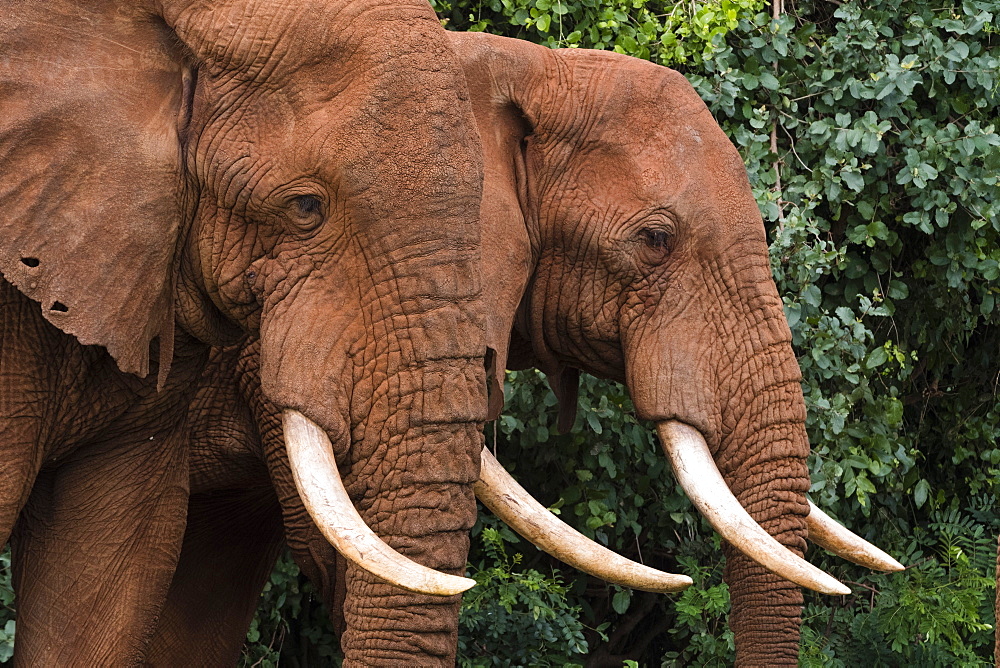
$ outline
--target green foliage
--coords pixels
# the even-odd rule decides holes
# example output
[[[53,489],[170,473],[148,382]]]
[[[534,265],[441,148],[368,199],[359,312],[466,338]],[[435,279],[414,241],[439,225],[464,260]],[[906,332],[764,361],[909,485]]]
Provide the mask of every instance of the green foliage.
[[[15,620],[14,595],[11,579],[11,557],[9,547],[5,547],[0,554],[0,621],[3,625],[0,635],[0,663],[5,663],[12,658],[16,624]]]
[[[890,575],[868,574],[860,583],[870,594],[849,599],[847,606],[835,607],[814,603],[806,606],[802,650],[802,666],[870,665],[875,666],[917,665],[952,666],[992,666],[994,581],[992,577],[996,546],[995,522],[987,529],[973,514],[954,511],[934,511],[928,524],[915,528],[913,536],[899,549],[904,562],[914,564],[904,573]]]
[[[702,566],[694,557],[680,557],[681,571],[691,576],[695,584],[680,594],[674,605],[676,616],[667,632],[672,638],[672,644],[679,649],[665,651],[661,660],[663,668],[679,668],[690,665],[713,666],[721,667],[732,665],[735,651],[733,633],[726,626],[724,621],[729,605],[729,594],[727,585],[721,581],[721,562],[717,560],[709,566]]]
[[[432,0],[431,4],[452,30],[483,31],[530,40],[552,47],[579,47],[612,50],[667,65],[701,62],[714,54],[716,40],[738,27],[740,19],[751,17],[765,5],[761,0],[723,0],[684,3],[639,0],[464,0]]]
[[[286,666],[340,665],[339,641],[334,633],[328,612],[314,594],[314,587],[301,575],[298,567],[286,551],[278,561],[262,593],[257,615],[251,623],[240,664],[242,668],[274,668]]]
[[[535,666],[575,666],[588,651],[588,644],[584,636],[579,607],[571,607],[567,601],[567,591],[557,575],[547,576],[534,569],[519,570],[523,555],[507,553],[506,543],[519,542],[508,528],[491,518],[480,521],[480,536],[485,566],[473,569],[473,576],[478,585],[464,597],[460,617],[462,632],[459,643],[459,666],[476,667],[516,665]]]

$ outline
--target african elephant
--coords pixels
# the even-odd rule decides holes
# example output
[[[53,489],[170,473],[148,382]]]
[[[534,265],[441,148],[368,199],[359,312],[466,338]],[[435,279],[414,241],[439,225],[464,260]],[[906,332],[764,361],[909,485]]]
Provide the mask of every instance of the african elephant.
[[[676,474],[697,507],[723,535],[740,665],[797,664],[801,585],[834,594],[848,589],[801,559],[807,536],[867,565],[891,570],[901,567],[885,554],[836,526],[807,503],[805,411],[790,334],[770,271],[764,229],[741,159],[690,85],[677,72],[616,54],[579,50],[553,51],[524,42],[479,34],[450,34],[465,70],[483,146],[485,177],[481,211],[484,285],[494,413],[503,369],[535,366],[545,371],[560,401],[563,426],[571,425],[579,370],[626,383],[640,417],[654,421]],[[280,542],[276,511],[260,500],[271,494],[257,476],[264,460],[281,503],[288,542],[303,569],[321,588],[346,638],[358,632],[344,603],[344,564],[312,525],[294,486],[277,416],[256,387],[256,352],[252,347],[216,356],[220,378],[236,373],[241,391],[223,390],[225,382],[211,381],[201,411],[211,416],[226,412],[238,425],[216,433],[201,430],[198,508],[191,510],[202,529],[190,531],[165,617],[169,622],[152,646],[165,657],[185,619],[186,643],[197,628],[230,629],[230,651],[237,651],[256,593]],[[559,548],[531,526],[541,517],[485,452],[477,495],[515,528],[555,552]],[[382,660],[406,663],[407,643],[384,635]],[[248,511],[255,514],[236,531],[224,531],[227,513]],[[248,480],[226,479],[224,471],[243,471]],[[427,638],[444,621],[427,619]],[[239,609],[243,617],[227,621],[227,610]],[[440,509],[439,498],[428,496],[423,503]],[[592,573],[601,565],[574,561]],[[241,505],[231,499],[254,489]],[[389,619],[397,612],[389,605],[382,614]]]
[[[422,566],[375,540],[370,528],[349,523],[339,528],[381,558],[354,557],[383,575],[394,567],[423,578],[414,587],[437,596],[409,599],[413,616],[455,613],[459,593],[473,582],[453,574],[464,569],[485,407],[484,326],[480,303],[478,212],[482,185],[481,152],[462,73],[443,30],[427,3],[372,0],[272,1],[109,0],[32,2],[1,0],[0,9],[0,439],[5,464],[0,479],[0,535],[12,541],[19,617],[15,661],[20,665],[132,665],[144,655],[180,552],[188,498],[186,408],[211,346],[233,343],[249,333],[259,337],[261,392],[294,423],[325,434],[339,453],[362,449],[373,470],[350,489],[376,507],[384,506],[383,478],[403,475],[411,485],[448,501],[430,517],[416,498],[392,501],[396,519],[377,516],[374,526],[387,536],[408,521],[390,543]],[[382,579],[361,570],[348,596],[374,605],[395,593]],[[408,458],[410,450],[436,457],[434,468]],[[368,646],[346,648],[364,661]],[[407,633],[413,619],[399,619],[397,631]]]

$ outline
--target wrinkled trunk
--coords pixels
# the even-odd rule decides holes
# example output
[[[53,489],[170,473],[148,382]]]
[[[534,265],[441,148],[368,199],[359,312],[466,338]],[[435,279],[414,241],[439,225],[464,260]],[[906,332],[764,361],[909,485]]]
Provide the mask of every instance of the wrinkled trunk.
[[[790,344],[791,336],[767,265],[747,268],[749,274],[760,276],[759,282],[748,284],[740,292],[751,295],[744,316],[734,322],[752,324],[749,332],[736,325],[728,338],[742,342],[741,368],[733,371],[741,381],[734,391],[726,392],[721,445],[716,458],[723,476],[740,503],[765,530],[794,553],[802,557],[806,543],[807,490],[809,486],[808,457],[809,445],[805,427],[805,408],[801,390],[801,374]],[[798,665],[799,635],[803,597],[800,586],[771,573],[727,544],[724,579],[729,584],[731,599],[730,625],[735,634],[738,666]]]
[[[773,416],[771,424],[757,424],[744,441],[744,447],[729,447],[728,451],[749,455],[723,473],[731,489],[741,504],[760,525],[780,543],[799,556],[804,554],[806,536],[805,523],[808,508],[805,498],[809,480],[805,457],[808,447],[804,424],[780,421],[781,405],[787,405],[788,400],[770,396],[770,392],[755,401],[770,401],[770,408],[760,405],[763,415]],[[731,600],[730,625],[736,637],[738,666],[798,665],[800,615],[804,597],[799,586],[770,572],[727,543],[724,548],[726,559],[724,578],[729,585]]]
[[[482,414],[486,407],[483,359],[470,347],[459,342],[475,340],[440,308],[416,319],[415,326],[387,340],[405,350],[412,343],[413,358],[387,375],[373,374],[362,381],[361,394],[371,391],[370,413],[356,426],[351,470],[343,476],[347,488],[366,523],[398,552],[430,568],[457,575],[464,572],[469,542],[468,534],[475,520],[475,502],[472,486],[478,477]],[[347,630],[341,641],[347,665],[383,665],[396,662],[408,665],[454,665],[460,596],[438,597],[409,593],[377,579],[351,564],[348,568],[346,593],[343,609]],[[441,326],[450,319],[457,327]]]
[[[701,432],[728,487],[751,517],[782,545],[801,557],[805,546],[808,479],[807,458],[809,451],[799,369],[790,344],[791,337],[760,240],[728,248],[728,263],[717,262],[699,274],[708,284],[692,282],[687,291],[703,298],[687,300],[668,324],[633,328],[638,334],[626,341],[628,385],[639,414],[654,421],[678,420]],[[725,542],[726,565],[725,578],[731,593],[730,625],[735,634],[738,666],[797,665],[802,594],[798,585],[776,575]]]
[[[354,318],[332,316],[324,296],[300,296],[293,307],[304,317],[281,320],[302,323],[277,337],[265,320],[261,346],[261,377],[265,394],[279,407],[299,410],[322,427],[331,438],[346,490],[365,523],[393,549],[422,565],[451,574],[461,574],[467,559],[468,535],[476,517],[472,485],[477,479],[486,405],[483,331],[478,299],[478,285],[466,250],[424,237],[402,252],[370,266],[374,288],[367,289]],[[454,664],[459,596],[437,597],[410,593],[385,582],[352,564],[348,568],[343,614],[348,628],[341,641],[348,665],[417,664]],[[342,342],[333,351],[315,343],[332,340]],[[414,230],[400,223],[398,235]]]

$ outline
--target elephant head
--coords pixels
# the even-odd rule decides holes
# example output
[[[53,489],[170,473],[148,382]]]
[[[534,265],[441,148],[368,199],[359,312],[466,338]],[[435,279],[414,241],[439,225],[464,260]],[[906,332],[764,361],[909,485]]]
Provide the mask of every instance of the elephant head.
[[[869,566],[890,570],[901,568],[893,559],[828,520],[807,502],[809,449],[799,371],[780,299],[770,272],[765,231],[740,156],[685,78],[674,71],[619,54],[579,50],[553,50],[490,35],[451,33],[466,72],[484,149],[483,251],[489,346],[500,352],[496,370],[536,366],[546,373],[560,402],[560,426],[572,426],[579,370],[626,384],[640,418],[653,421],[677,477],[694,504],[727,541],[725,579],[729,583],[739,662],[746,665],[797,664],[801,585],[832,594],[849,593],[847,588],[801,559],[807,536]],[[502,468],[485,466],[477,494],[518,530],[518,511],[505,505]]]
[[[391,576],[397,566],[424,577],[403,583],[444,599],[425,598],[417,605],[453,607],[470,581],[408,562],[393,547],[438,570],[462,571],[475,507],[471,484],[477,479],[485,402],[483,318],[480,311],[478,210],[483,176],[479,143],[460,68],[438,21],[426,2],[340,1],[273,2],[164,0],[160,2],[5,2],[0,5],[0,93],[4,102],[0,125],[0,273],[40,305],[47,321],[86,344],[104,346],[124,373],[147,374],[151,342],[157,339],[160,380],[169,372],[175,323],[206,345],[231,342],[248,333],[259,334],[262,393],[307,433],[332,441],[332,455],[354,465],[345,481],[389,546],[374,543],[364,524],[340,524],[339,533],[362,567]],[[397,591],[360,570],[347,600],[362,627],[374,606]],[[396,495],[397,478],[421,494]],[[404,632],[412,617],[385,632]],[[373,545],[384,557],[369,562]]]

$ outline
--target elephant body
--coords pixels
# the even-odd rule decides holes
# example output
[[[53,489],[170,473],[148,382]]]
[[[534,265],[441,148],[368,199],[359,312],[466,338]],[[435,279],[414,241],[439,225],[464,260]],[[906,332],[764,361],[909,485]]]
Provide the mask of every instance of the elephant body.
[[[741,159],[691,87],[677,72],[615,54],[582,50],[552,51],[523,42],[479,34],[450,34],[464,68],[483,145],[485,177],[481,214],[487,342],[495,357],[487,356],[492,391],[502,387],[502,369],[536,366],[546,373],[560,402],[560,424],[572,425],[579,371],[625,382],[640,416],[663,425],[682,423],[701,431],[724,480],[753,519],[796,555],[805,550],[808,478],[804,404],[790,334],[770,272],[764,230]],[[251,342],[228,364],[223,353],[203,381],[195,449],[204,468],[193,477],[209,483],[197,511],[221,520],[232,507],[210,487],[237,494],[247,480],[226,477],[220,453],[239,453],[260,476],[249,488],[267,487],[258,463],[266,464],[294,558],[321,591],[339,629],[348,640],[359,628],[348,603],[353,575],[313,525],[296,491],[282,442],[276,409],[258,388],[257,345]],[[165,615],[167,619],[195,619],[194,626],[232,629],[227,651],[237,653],[261,580],[273,562],[278,538],[276,510],[256,516],[268,538],[230,561],[221,581],[243,583],[224,594],[213,586],[218,576],[201,564],[216,563],[234,547],[221,531],[213,541],[189,534]],[[727,571],[739,665],[797,665],[801,589],[726,543]],[[453,664],[455,607],[428,608],[421,634],[386,637],[384,662]],[[177,660],[176,631],[161,627],[153,646],[164,665]],[[401,590],[377,612],[390,621],[406,614],[414,597]],[[379,512],[357,488],[353,498],[370,524]],[[211,417],[223,413],[240,422],[229,431],[213,432]],[[351,478],[369,473],[364,454],[350,454]],[[429,493],[414,502],[436,511],[452,500]],[[207,606],[207,593],[227,597],[225,605]],[[229,377],[241,390],[218,392]],[[413,489],[401,483],[391,494],[409,494]],[[491,415],[496,418],[497,396],[491,397]],[[242,611],[239,623],[225,609]]]
[[[15,661],[18,665],[132,665],[145,656],[183,541],[189,490],[189,441],[184,417],[211,347],[235,344],[251,334],[259,343],[259,387],[270,404],[318,424],[341,456],[361,452],[371,469],[347,482],[374,510],[376,529],[400,550],[431,566],[459,572],[464,564],[485,409],[484,320],[480,305],[478,214],[482,179],[481,153],[462,72],[441,26],[426,2],[245,0],[136,2],[120,0],[34,2],[0,1],[0,287],[0,443],[6,463],[0,486],[0,533],[12,535],[19,614]],[[360,631],[344,647],[363,662],[381,652],[379,601],[395,599],[392,588],[354,565],[345,604]],[[447,510],[429,516],[416,497],[385,496],[401,484],[447,499]],[[436,468],[407,453],[435,453]],[[390,633],[424,625],[403,618]]]

